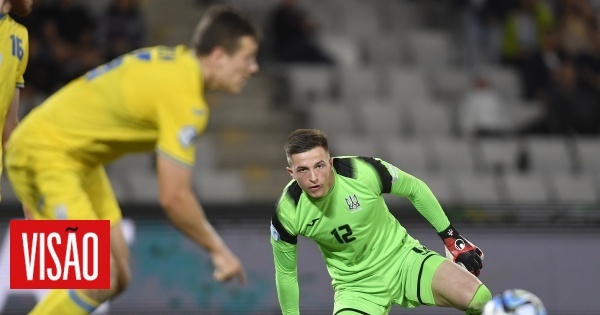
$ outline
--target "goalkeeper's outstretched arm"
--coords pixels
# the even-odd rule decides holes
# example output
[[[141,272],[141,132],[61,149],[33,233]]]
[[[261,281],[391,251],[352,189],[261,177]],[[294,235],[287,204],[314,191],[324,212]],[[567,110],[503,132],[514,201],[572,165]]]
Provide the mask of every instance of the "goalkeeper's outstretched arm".
[[[477,247],[460,235],[453,227],[433,193],[425,183],[419,179],[398,169],[394,166],[388,163],[387,166],[393,176],[392,190],[391,193],[406,197],[412,202],[415,207],[430,223],[444,242],[446,254],[447,258],[466,268],[470,272],[478,277],[482,266],[483,252]]]

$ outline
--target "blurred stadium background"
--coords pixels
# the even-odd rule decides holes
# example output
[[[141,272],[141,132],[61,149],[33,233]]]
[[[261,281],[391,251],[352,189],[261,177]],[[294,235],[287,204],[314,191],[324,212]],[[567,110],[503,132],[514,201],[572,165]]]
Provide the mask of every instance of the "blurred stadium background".
[[[106,167],[127,220],[126,229],[132,253],[133,279],[129,290],[96,313],[117,314],[279,314],[267,225],[282,188],[289,181],[282,145],[287,133],[299,127],[319,128],[330,134],[332,154],[379,156],[427,182],[458,229],[484,250],[486,257],[482,279],[494,294],[509,288],[524,288],[541,297],[551,314],[600,314],[597,296],[600,231],[600,1],[594,0],[386,0],[262,0],[171,0],[35,0],[33,15],[19,20],[29,28],[31,53],[22,100],[22,116],[69,80],[122,53],[142,46],[187,44],[200,15],[209,4],[220,3],[238,6],[258,20],[266,32],[259,58],[261,71],[239,96],[208,94],[213,113],[206,133],[199,141],[195,187],[210,220],[245,263],[250,283],[219,285],[212,281],[209,257],[180,236],[167,222],[158,205],[152,155],[132,155]],[[301,241],[299,264],[302,308],[305,314],[330,314],[333,296],[329,279],[316,245]],[[8,291],[7,219],[21,217],[19,204],[3,176],[0,234],[0,314],[24,314],[42,292]],[[442,252],[442,244],[427,223],[405,199],[389,198],[390,208],[407,230],[428,247]],[[394,308],[392,314],[459,314],[463,313],[425,307],[408,311]],[[287,9],[275,11],[285,1]]]

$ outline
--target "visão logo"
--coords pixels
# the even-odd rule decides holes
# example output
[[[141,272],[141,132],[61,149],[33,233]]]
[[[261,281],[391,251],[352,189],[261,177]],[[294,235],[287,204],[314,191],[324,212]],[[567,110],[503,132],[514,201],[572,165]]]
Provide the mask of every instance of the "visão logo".
[[[10,220],[10,289],[110,289],[110,220]]]

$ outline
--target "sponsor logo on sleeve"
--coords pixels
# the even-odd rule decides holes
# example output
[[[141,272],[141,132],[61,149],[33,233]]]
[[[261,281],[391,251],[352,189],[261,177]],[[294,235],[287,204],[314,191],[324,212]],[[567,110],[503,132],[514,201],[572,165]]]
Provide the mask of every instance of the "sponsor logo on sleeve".
[[[272,236],[273,240],[278,241],[281,239],[280,236],[280,235],[276,228],[271,224],[270,228],[271,234],[271,238]]]
[[[181,128],[178,134],[178,139],[183,148],[188,148],[193,145],[198,137],[198,133],[195,127],[191,126],[183,126],[185,127]]]

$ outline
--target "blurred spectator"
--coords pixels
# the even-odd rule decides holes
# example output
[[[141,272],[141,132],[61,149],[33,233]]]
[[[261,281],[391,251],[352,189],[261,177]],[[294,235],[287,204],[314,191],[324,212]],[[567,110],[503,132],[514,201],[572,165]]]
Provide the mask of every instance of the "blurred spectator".
[[[587,135],[598,135],[600,126],[600,103],[596,95],[589,89],[582,85],[578,78],[577,72],[573,60],[567,59],[560,66],[554,75],[552,83],[549,87],[545,101],[544,113],[542,117],[526,126],[520,132],[524,134],[564,134]]]
[[[273,46],[277,59],[284,62],[330,63],[332,63],[332,59],[324,52],[318,44],[315,38],[315,34],[317,29],[315,21],[311,18],[305,10],[300,7],[299,0],[282,0],[271,13],[270,22],[271,31],[273,38]]]
[[[54,58],[52,46],[52,38],[56,33],[56,29],[55,24],[47,23],[52,17],[51,9],[48,3],[41,0],[34,0],[33,5],[35,9],[27,17],[13,17],[19,22],[27,27],[29,33],[30,51],[28,68],[25,74],[25,79],[28,87],[32,88],[37,92],[47,95],[53,91],[57,82],[55,74],[59,73],[58,65]]]
[[[466,136],[487,137],[495,137],[507,135],[511,130],[511,124],[507,110],[499,94],[490,84],[487,78],[482,74],[478,74],[474,76],[472,88],[467,92],[459,106],[459,121],[462,134]]]
[[[596,93],[596,97],[599,97],[600,91],[600,28],[597,28],[590,33],[590,47],[587,52],[579,56],[577,66],[583,84]]]
[[[542,34],[553,27],[554,19],[552,12],[548,6],[543,2],[539,0],[521,0],[519,8],[513,12],[509,14],[503,24],[503,31],[502,54],[503,61],[509,64],[521,67],[523,61],[540,48],[540,39]]]
[[[587,0],[562,0],[559,11],[559,24],[561,45],[570,56],[574,57],[584,53],[589,49],[589,44],[590,32],[596,25],[596,18],[594,10]]]
[[[515,8],[517,4],[517,0],[464,0],[459,1],[464,10],[463,23],[465,38],[465,45],[466,61],[469,66],[475,66],[481,63],[497,63],[500,58],[501,34],[501,27],[502,23],[506,18],[507,14]]]
[[[56,0],[49,8],[50,22],[55,24],[57,35],[63,40],[72,45],[77,45],[90,46],[94,45],[94,34],[95,22],[93,18],[84,7],[80,5],[74,0]]]
[[[541,48],[535,52],[529,57],[525,59],[521,71],[521,81],[523,86],[525,99],[532,100],[544,98],[542,94],[546,92],[551,81],[551,76],[553,72],[557,70],[565,53],[562,50],[558,36],[555,30],[548,30],[542,34],[541,43]]]
[[[102,56],[98,51],[94,35],[96,23],[94,16],[90,15],[85,7],[72,0],[58,0],[52,1],[34,0],[35,8],[29,16],[20,20],[27,27],[30,33],[30,50],[29,65],[25,78],[34,90],[28,95],[46,95],[50,94],[71,80],[81,75],[90,69],[102,63]]]
[[[51,8],[52,19],[47,22],[51,25],[55,24],[57,33],[46,36],[53,42],[53,52],[55,59],[58,63],[62,73],[62,77],[60,81],[62,85],[83,74],[91,68],[101,64],[103,60],[96,47],[95,34],[96,20],[90,15],[85,7],[79,4],[74,0],[57,0]]]
[[[139,2],[136,0],[114,0],[103,17],[100,21],[99,28],[99,47],[105,48],[104,55],[106,60],[111,60],[123,54],[143,46],[145,42],[147,34],[146,23],[139,7]]]

